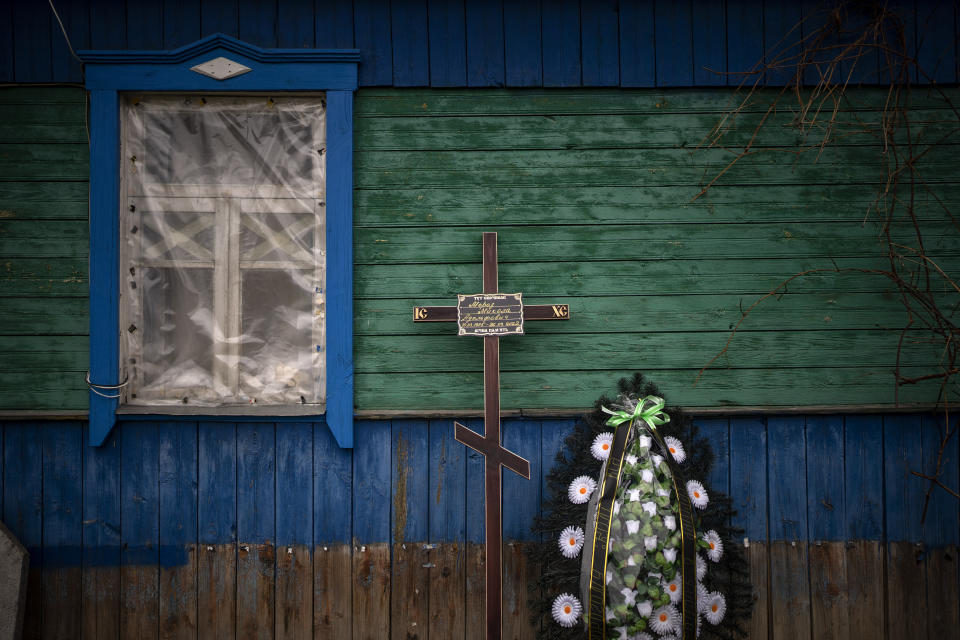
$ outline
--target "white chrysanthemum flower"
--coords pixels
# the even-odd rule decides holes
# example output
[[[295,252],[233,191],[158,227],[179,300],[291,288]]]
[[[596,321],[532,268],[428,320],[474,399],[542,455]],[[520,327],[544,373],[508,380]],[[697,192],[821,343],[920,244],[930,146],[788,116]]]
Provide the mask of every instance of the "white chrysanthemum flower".
[[[619,634],[619,638],[616,640],[631,640],[628,637],[628,626],[621,626],[613,628]]]
[[[638,444],[641,449],[648,449],[651,445],[652,441],[650,437],[641,435],[638,439]]]
[[[644,546],[647,551],[652,551],[656,549],[658,540],[656,535],[652,536],[644,537]]]
[[[562,554],[567,558],[575,558],[580,552],[584,543],[584,530],[580,527],[567,526],[561,533],[558,542]]]
[[[704,534],[703,539],[708,543],[709,547],[706,552],[709,559],[714,562],[718,562],[722,557],[724,548],[722,540],[718,533],[714,530],[710,530]]]
[[[639,530],[640,525],[640,521],[636,520],[628,520],[624,523],[626,524],[627,532],[630,535],[635,535]]]
[[[704,612],[704,616],[710,624],[717,625],[721,622],[725,614],[726,608],[726,604],[724,596],[718,592],[712,592],[707,601],[707,605]]]
[[[676,604],[682,600],[682,579],[679,573],[674,578],[674,579],[664,584],[664,588],[670,599],[671,603]]]
[[[591,453],[596,459],[602,461],[608,459],[613,440],[613,434],[609,432],[605,432],[596,436],[591,447]]]
[[[634,606],[635,604],[638,593],[636,590],[633,590],[628,587],[624,587],[620,592],[624,597],[624,603],[629,606]]]
[[[702,624],[702,616],[698,613],[696,617],[696,637],[699,638],[701,634]]]
[[[632,489],[627,491],[628,496],[630,502],[635,502],[640,500],[640,489]]]
[[[678,627],[680,615],[677,609],[672,605],[665,605],[655,610],[650,619],[650,628],[659,635],[664,635],[673,632]]]
[[[609,607],[605,607],[605,620],[608,622],[614,619],[615,619],[616,615],[615,611]]]
[[[683,463],[686,457],[685,451],[680,441],[676,437],[668,436],[664,439],[669,451],[677,463]]]
[[[641,602],[637,603],[636,607],[639,615],[645,618],[649,618],[652,613],[652,601],[646,600]]]
[[[696,508],[701,509],[705,509],[708,503],[709,497],[701,482],[695,480],[689,480],[686,484],[687,491],[691,501]]]
[[[612,580],[613,576],[613,571],[611,570],[607,570],[605,578],[605,584],[609,584]]]
[[[576,478],[571,482],[568,488],[568,496],[570,501],[575,504],[583,504],[589,501],[591,495],[596,488],[596,482],[588,476],[584,475]]]
[[[628,566],[637,566],[637,564],[634,555],[629,555],[626,564]]]
[[[621,500],[620,502],[619,500],[614,502],[613,509],[613,515],[616,516],[619,514],[621,506]]]
[[[643,482],[648,483],[652,483],[654,479],[654,475],[652,470],[648,469],[644,469],[641,473],[641,478]]]
[[[666,515],[663,519],[664,524],[668,530],[672,531],[676,529],[676,520],[675,516],[671,515]]]
[[[666,497],[670,495],[670,491],[667,489],[658,486],[655,490],[656,495],[660,497]]]
[[[636,455],[630,454],[625,455],[625,459],[628,465],[633,466],[634,466],[638,463],[638,459]]]
[[[653,463],[654,468],[658,468],[663,460],[663,457],[659,455],[655,454],[651,455],[651,459]]]
[[[582,606],[579,600],[575,597],[567,593],[563,593],[554,600],[552,608],[552,614],[557,623],[564,627],[570,628],[574,626],[582,611]]]
[[[677,555],[677,549],[673,547],[670,547],[663,550],[664,557],[668,562],[673,563],[676,561]]]
[[[659,640],[678,640],[677,636],[673,634],[669,634],[661,636],[660,636]]]
[[[710,593],[702,582],[698,582],[696,586],[697,598],[697,609],[700,613],[704,613],[707,607],[707,603],[710,598]]]
[[[696,559],[696,572],[697,580],[702,581],[706,575],[708,567],[706,562],[701,554],[697,553],[695,557]]]
[[[652,517],[656,515],[657,509],[657,504],[651,501],[647,501],[641,505],[642,509],[646,512]]]
[[[640,632],[640,633],[634,636],[634,640],[654,640],[653,636],[645,632]]]

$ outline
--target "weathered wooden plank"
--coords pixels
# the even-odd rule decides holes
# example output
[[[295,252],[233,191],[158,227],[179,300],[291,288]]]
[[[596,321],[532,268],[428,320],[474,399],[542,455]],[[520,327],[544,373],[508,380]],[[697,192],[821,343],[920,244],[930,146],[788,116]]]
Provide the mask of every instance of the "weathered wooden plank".
[[[766,407],[773,413],[777,407],[799,407],[798,389],[802,389],[823,406],[857,406],[890,403],[889,387],[894,381],[869,369],[810,368],[793,369],[708,370],[696,387],[692,387],[697,370],[646,369],[668,397],[682,397],[687,407]],[[404,410],[419,409],[476,409],[483,404],[475,392],[482,384],[482,374],[470,372],[450,373],[359,373],[355,374],[356,404],[365,409]],[[631,375],[635,368],[602,371],[504,372],[501,377],[501,399],[503,409],[541,408],[576,410],[591,406],[596,397],[596,390],[610,385],[608,381]],[[938,386],[919,384],[915,388],[901,387],[900,402],[908,404],[928,401]],[[929,373],[928,369],[908,368],[900,372],[908,376]],[[425,389],[432,391],[429,400],[421,396]]]
[[[502,426],[502,441],[504,447],[530,461],[530,479],[526,479],[512,472],[501,471],[503,478],[502,500],[503,540],[503,599],[502,610],[504,635],[509,638],[532,639],[536,637],[536,628],[531,625],[527,585],[534,581],[540,569],[530,563],[527,556],[528,545],[535,540],[531,528],[535,518],[540,514],[542,465],[541,458],[541,421],[521,419],[506,421]]]
[[[237,4],[235,0],[208,0],[200,4],[200,22],[201,32],[205,34],[220,32],[233,37],[237,37],[238,27]]]
[[[915,620],[925,620],[928,615],[925,573],[924,548],[921,541],[922,529],[920,522],[925,485],[921,480],[911,475],[909,471],[922,469],[922,439],[917,437],[918,418],[912,415],[884,416],[884,457],[885,507],[887,514],[895,513],[898,517],[886,519],[887,547],[887,617],[887,633],[890,640],[904,640],[915,636]]]
[[[39,296],[86,297],[88,290],[88,286],[86,258],[67,258],[49,259],[21,258],[4,261],[0,274],[0,296]]]
[[[543,32],[542,23],[544,16],[540,1],[533,2],[520,0],[504,0],[503,7],[504,57],[505,73],[505,82],[507,87],[536,87],[543,86],[544,69],[543,60]]]
[[[620,48],[620,87],[656,87],[657,73],[655,50],[655,34],[654,3],[641,0],[625,0],[620,3],[619,24]]]
[[[956,34],[956,4],[951,8],[949,3],[936,2],[932,0],[918,0],[916,4],[916,17],[919,38],[917,42],[917,63],[920,69],[920,82],[925,84],[931,82],[945,84],[957,82],[957,60],[955,48]]]
[[[713,86],[726,84],[727,52],[726,6],[718,3],[705,3],[696,7],[692,14],[692,50],[693,84],[700,86]]]
[[[618,3],[612,0],[599,1],[581,4],[582,86],[587,87],[618,86],[620,81],[619,46],[618,34],[619,22]]]
[[[763,59],[763,39],[756,36],[763,33],[763,15],[754,2],[747,0],[730,0],[727,4],[727,62],[729,75],[728,84],[732,86],[752,86],[755,81],[755,76],[739,75],[761,68]]]
[[[57,298],[53,299],[19,298],[0,298],[0,330],[5,335],[27,336],[32,335],[60,336],[65,340],[69,338],[83,338],[88,332],[88,300],[81,298]],[[66,340],[64,344],[73,344]]]
[[[503,87],[505,80],[504,49],[503,0],[465,0],[467,83],[468,87]]]
[[[353,8],[352,3],[340,2],[336,0],[316,0],[314,4],[315,8],[315,36],[317,48],[354,48],[354,37]]]
[[[392,81],[392,56],[391,33],[389,16],[390,12],[389,2],[382,0],[355,0],[354,5],[354,37],[355,47],[361,50],[361,62],[358,69],[358,77],[360,86],[377,86],[390,85]]]
[[[429,607],[430,577],[433,572],[432,559],[435,553],[426,543],[429,538],[428,522],[430,495],[426,470],[430,468],[428,442],[429,428],[426,420],[393,420],[392,425],[392,518],[391,535],[392,557],[391,596],[391,637],[398,639],[426,637],[429,629]]]
[[[237,423],[237,531],[238,542],[237,561],[237,633],[246,638],[273,638],[275,611],[275,559],[276,523],[275,425],[263,423]]]
[[[84,216],[88,197],[88,184],[84,182],[70,182],[62,181],[32,182],[0,182],[0,208],[4,210],[3,218],[15,217],[32,218],[49,216],[37,212],[42,207],[68,207],[66,217],[77,218]],[[29,212],[18,216],[16,211],[19,206]],[[53,214],[48,217],[59,217]]]
[[[127,41],[129,45],[148,50],[158,50],[163,49],[163,0],[143,0],[138,2],[129,3],[127,14]]]
[[[42,441],[40,432],[31,424],[7,423],[4,428],[3,452],[4,460],[4,480],[3,521],[30,554],[30,566],[25,603],[23,637],[29,639],[40,638],[43,618],[42,569],[43,564],[42,529],[43,494],[42,489]]]
[[[86,144],[68,143],[30,144],[26,143],[0,143],[0,174],[8,181],[37,180],[87,180],[89,173],[88,148]]]
[[[353,607],[352,630],[354,639],[389,639],[389,626],[391,587],[390,546],[390,491],[391,475],[390,470],[391,450],[390,422],[359,421],[354,424],[357,437],[354,450],[353,479],[353,533],[354,539],[353,574]]]
[[[885,558],[881,541],[884,537],[883,520],[883,495],[878,489],[884,483],[883,454],[883,424],[881,416],[853,415],[844,418],[844,488],[846,500],[845,517],[845,535],[848,540],[846,558],[847,580],[847,600],[849,627],[870,636],[878,637],[884,634],[884,619],[876,613],[885,609],[884,586]]]
[[[33,427],[42,434],[43,510],[43,524],[44,568],[42,574],[43,621],[41,631],[44,638],[59,639],[75,639],[81,632],[82,583],[81,570],[82,542],[82,451],[84,446],[81,425],[77,423],[49,423]]]
[[[706,439],[713,452],[714,456],[709,476],[705,478],[697,478],[707,483],[708,493],[712,490],[721,491],[726,495],[730,495],[730,450],[729,419],[725,418],[700,418],[695,421],[695,425],[698,430],[699,436]],[[684,443],[688,448],[691,443]],[[672,398],[667,401],[672,402]]]
[[[201,8],[198,4],[187,0],[163,0],[163,45],[165,49],[170,50],[175,49],[193,42],[203,35],[200,30]],[[312,46],[312,32],[310,44]]]
[[[83,502],[82,521],[83,553],[81,619],[81,637],[86,638],[120,638],[120,544],[120,431],[115,429],[101,447],[83,446]],[[88,442],[88,424],[83,423],[83,443]]]
[[[352,494],[352,451],[339,448],[327,424],[320,422],[314,424],[313,433],[313,516],[316,545],[314,549],[314,636],[326,638],[351,638],[352,604],[352,569],[351,562],[352,518],[352,500],[348,499]]]
[[[8,83],[14,81],[15,77],[14,52],[13,27],[12,20],[8,20],[0,24],[0,82]],[[0,0],[0,12],[6,16],[11,16],[13,0]]]
[[[211,422],[200,425],[198,436],[198,614],[198,637],[217,639],[232,639],[236,637],[237,601],[237,439],[235,423]]]
[[[467,575],[465,558],[466,518],[466,503],[471,495],[483,495],[483,484],[467,485],[466,462],[470,449],[455,440],[453,422],[449,420],[431,420],[429,428],[430,481],[429,536],[430,543],[438,545],[433,553],[429,589],[429,637],[462,637],[465,632],[466,618],[464,608]],[[481,614],[480,625],[484,628],[485,615]]]
[[[692,19],[692,6],[688,3],[680,3],[662,0],[654,2],[655,20],[655,37],[660,49],[660,43],[671,42],[670,55],[656,57],[656,83],[658,87],[689,86],[693,84]]]
[[[196,638],[198,630],[198,492],[198,424],[190,422],[161,422],[157,425],[159,440],[159,525],[158,538],[160,555],[159,584],[159,615],[160,637],[167,639],[183,639]]]
[[[277,4],[277,28],[278,48],[313,48],[315,44],[315,27],[314,20],[307,19],[314,16],[314,2],[310,0],[294,0]]]
[[[59,370],[82,371],[87,369],[89,342],[85,336],[0,336],[0,370],[17,371]]]
[[[310,552],[314,548],[313,531],[313,425],[309,423],[277,423],[276,428],[276,490],[277,494],[276,517],[276,609],[275,638],[280,639],[304,640],[313,637],[313,581],[314,571]]]
[[[24,83],[48,82],[52,81],[51,40],[51,27],[52,15],[48,8],[38,3],[13,2],[12,7],[12,14],[7,14],[7,18],[12,20],[15,72],[16,81]]]
[[[429,73],[428,48],[423,45],[428,38],[428,23],[427,0],[405,0],[401,2],[391,2],[390,13],[392,56],[392,84],[396,87],[428,86],[430,84]]]
[[[125,48],[127,40],[126,12],[117,11],[115,0],[89,0],[90,18],[90,46],[94,49],[116,50]]]
[[[6,255],[17,257],[61,256],[65,257],[82,256],[88,254],[88,240],[87,225],[86,221],[60,220],[55,222],[24,220],[2,220],[0,224],[0,243]]]
[[[807,470],[805,451],[805,430],[803,417],[770,417],[767,422],[769,442],[777,445],[769,447],[769,509],[770,553],[770,625],[775,638],[811,638],[810,589],[808,574]]]
[[[486,637],[486,592],[485,501],[484,492],[479,489],[484,486],[485,470],[484,456],[470,448],[465,448],[465,508],[466,518],[464,531],[466,540],[464,549],[465,597],[464,613],[465,637],[469,640],[480,640]],[[477,433],[484,433],[484,424],[481,418],[465,421],[466,426]]]
[[[764,39],[762,46],[763,61],[767,68],[765,79],[769,86],[780,86],[789,82],[796,73],[795,63],[800,52],[799,43],[803,36],[804,27],[801,3],[787,3],[765,2],[763,19]],[[743,76],[734,76],[730,79],[739,81]],[[739,61],[741,68],[736,70],[741,71],[744,60]],[[752,78],[747,81],[752,83]]]
[[[575,87],[581,85],[581,42],[580,3],[575,0],[541,0],[542,10],[541,26],[543,53],[542,61],[543,69],[543,87]]]
[[[277,11],[278,3],[268,0],[242,0],[238,5],[238,35],[239,39],[261,47],[271,48],[277,46]]]
[[[466,85],[466,45],[464,7],[462,0],[429,0],[428,6],[430,65],[430,83],[432,87],[449,87]]]
[[[157,422],[131,422],[122,425],[121,444],[121,581],[120,636],[125,637],[149,639],[159,637],[159,590],[158,499],[159,475],[158,462],[159,444]]]
[[[769,573],[770,551],[767,528],[768,494],[767,490],[768,434],[763,420],[758,418],[731,418],[729,427],[730,465],[730,495],[737,514],[732,519],[731,525],[744,529],[744,543],[749,566],[753,603],[751,616],[744,626],[749,638],[767,638],[770,621],[769,613],[771,590]]]

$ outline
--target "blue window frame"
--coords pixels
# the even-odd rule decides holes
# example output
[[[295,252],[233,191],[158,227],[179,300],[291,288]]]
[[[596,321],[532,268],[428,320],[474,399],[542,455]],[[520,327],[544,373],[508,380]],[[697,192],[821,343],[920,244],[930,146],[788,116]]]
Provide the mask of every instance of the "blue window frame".
[[[326,278],[326,411],[323,417],[342,448],[353,446],[352,263],[352,103],[357,84],[359,50],[262,49],[222,34],[215,34],[172,51],[80,51],[85,64],[86,86],[90,94],[90,378],[92,385],[89,401],[90,445],[103,444],[117,420],[118,400],[102,390],[119,385],[119,256],[120,94],[127,91],[228,93],[298,91],[325,92],[327,109],[326,240],[327,253]],[[251,71],[221,80],[196,72],[191,68],[219,57],[247,66]]]

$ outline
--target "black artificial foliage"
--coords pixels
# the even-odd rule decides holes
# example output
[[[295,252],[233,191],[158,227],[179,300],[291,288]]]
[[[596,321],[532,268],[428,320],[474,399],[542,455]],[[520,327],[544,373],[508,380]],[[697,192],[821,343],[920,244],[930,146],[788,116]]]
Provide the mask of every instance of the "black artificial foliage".
[[[536,519],[533,530],[542,542],[529,546],[528,558],[532,566],[539,568],[539,577],[528,586],[532,622],[542,640],[578,640],[587,636],[583,623],[568,629],[562,627],[553,620],[551,609],[554,598],[564,592],[580,597],[581,556],[569,560],[560,553],[557,541],[560,533],[567,526],[585,524],[587,505],[574,505],[567,497],[568,486],[577,476],[586,475],[597,479],[601,464],[590,454],[591,444],[598,433],[612,430],[605,425],[609,416],[600,409],[617,405],[617,399],[603,396],[594,403],[594,410],[582,418],[565,441],[565,447],[558,453],[553,467],[547,478],[549,493],[544,497],[543,516]],[[703,624],[701,638],[721,638],[726,640],[747,636],[742,624],[750,615],[752,608],[752,592],[744,549],[741,543],[743,531],[730,526],[731,517],[736,513],[728,496],[708,486],[707,479],[715,457],[709,442],[699,436],[691,420],[679,409],[667,406],[665,410],[671,420],[659,428],[661,435],[677,437],[683,444],[688,458],[679,466],[683,481],[695,478],[703,483],[710,497],[707,509],[697,512],[702,530],[715,529],[724,541],[724,553],[720,562],[711,564],[704,583],[709,590],[723,592],[728,610],[720,626]],[[620,379],[617,394],[637,398],[651,395],[663,397],[655,385],[646,381],[641,373],[637,373],[630,379]]]

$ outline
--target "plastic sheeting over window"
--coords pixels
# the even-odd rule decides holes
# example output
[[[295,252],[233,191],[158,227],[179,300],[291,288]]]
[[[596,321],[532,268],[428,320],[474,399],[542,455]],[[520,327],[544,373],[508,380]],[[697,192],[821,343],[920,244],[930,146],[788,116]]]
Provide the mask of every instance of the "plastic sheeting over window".
[[[127,99],[123,121],[123,198],[121,209],[121,343],[125,350],[121,374],[131,378],[125,403],[139,405],[320,405],[324,404],[325,228],[325,111],[323,97],[207,97],[195,95],[175,97],[147,96]]]

